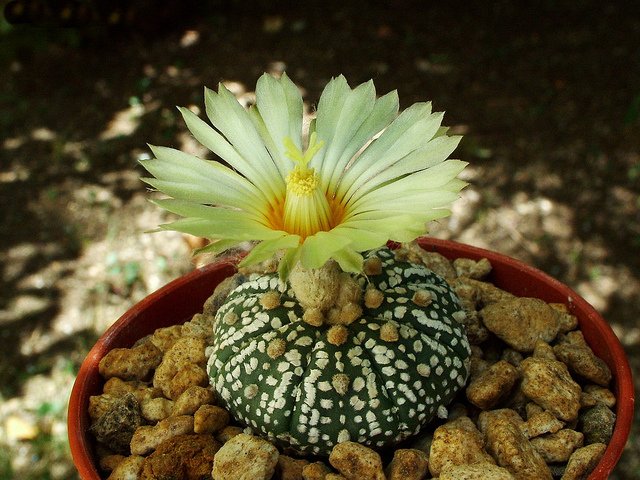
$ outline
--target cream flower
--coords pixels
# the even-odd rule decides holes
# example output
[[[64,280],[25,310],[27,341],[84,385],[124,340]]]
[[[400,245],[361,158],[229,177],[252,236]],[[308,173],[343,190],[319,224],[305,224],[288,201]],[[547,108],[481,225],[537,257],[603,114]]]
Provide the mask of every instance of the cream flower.
[[[244,265],[258,263],[284,250],[279,273],[283,279],[298,261],[306,268],[318,268],[331,258],[336,260],[344,271],[361,272],[363,259],[359,252],[377,248],[389,241],[408,242],[425,233],[427,222],[449,215],[448,207],[466,183],[457,178],[467,163],[447,159],[459,143],[460,137],[446,135],[447,128],[441,126],[443,113],[431,113],[431,103],[416,103],[398,115],[399,102],[395,91],[378,98],[372,80],[351,90],[343,76],[332,79],[325,88],[318,103],[316,118],[311,122],[308,146],[303,148],[303,102],[299,90],[285,74],[278,79],[266,74],[257,81],[255,105],[246,111],[223,85],[216,92],[205,88],[206,112],[214,128],[186,108],[180,109],[188,128],[197,140],[228,164],[203,159],[166,147],[151,147],[156,158],[140,162],[154,177],[143,180],[171,198],[156,201],[162,207],[185,218],[160,227],[213,239],[207,250],[216,254],[247,240],[259,242],[243,260]]]

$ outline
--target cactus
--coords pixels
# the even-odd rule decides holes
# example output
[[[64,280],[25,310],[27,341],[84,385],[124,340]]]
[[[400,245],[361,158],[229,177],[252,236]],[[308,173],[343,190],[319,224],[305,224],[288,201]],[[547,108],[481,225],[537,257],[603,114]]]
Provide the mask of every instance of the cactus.
[[[378,271],[357,279],[364,296],[362,315],[347,325],[334,324],[313,325],[304,320],[304,309],[289,285],[284,293],[278,290],[281,284],[277,274],[255,274],[232,292],[216,314],[213,351],[208,366],[211,383],[235,418],[279,444],[307,453],[327,455],[335,444],[350,440],[374,447],[381,447],[394,444],[416,433],[448,404],[467,379],[470,351],[463,326],[455,319],[464,313],[456,295],[443,279],[423,266],[395,259],[393,252],[386,247],[367,253],[365,263],[380,258]]]

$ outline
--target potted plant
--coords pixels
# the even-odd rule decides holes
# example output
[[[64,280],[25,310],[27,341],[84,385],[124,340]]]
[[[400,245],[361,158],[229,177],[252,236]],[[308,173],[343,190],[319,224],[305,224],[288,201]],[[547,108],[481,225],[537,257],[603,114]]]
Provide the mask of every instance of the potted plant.
[[[168,197],[154,203],[184,218],[160,227],[212,239],[200,252],[219,254],[245,241],[257,242],[240,262],[242,269],[262,264],[259,272],[245,278],[216,307],[207,371],[216,399],[236,420],[279,447],[303,454],[325,456],[337,445],[352,441],[373,448],[388,448],[416,434],[435,417],[446,418],[448,405],[468,381],[472,354],[465,327],[465,309],[451,283],[422,265],[396,254],[386,246],[390,242],[409,243],[424,234],[426,222],[448,215],[448,207],[465,183],[457,178],[465,163],[447,159],[460,141],[441,126],[442,115],[432,113],[430,103],[415,104],[398,115],[398,98],[395,92],[377,98],[372,81],[351,89],[343,77],[334,78],[325,88],[307,135],[303,137],[301,93],[286,75],[278,79],[265,74],[256,84],[256,104],[246,111],[225,88],[205,92],[206,110],[214,129],[187,109],[180,110],[193,136],[232,167],[161,147],[151,147],[156,158],[141,163],[154,176],[144,181]],[[70,441],[75,460],[83,477],[97,476],[86,434],[88,396],[99,393],[100,379],[95,365],[113,348],[128,347],[155,329],[184,321],[197,312],[216,285],[234,272],[232,264],[222,262],[195,272],[167,286],[132,309],[109,330],[92,351],[80,372],[70,403]],[[633,400],[630,372],[618,341],[600,317],[572,291],[539,272],[505,257],[465,246],[421,238],[420,246],[451,258],[488,259],[492,265],[492,281],[513,294],[566,304],[569,314],[577,316],[585,338],[614,372],[618,418],[616,431],[592,478],[611,471],[628,436]]]

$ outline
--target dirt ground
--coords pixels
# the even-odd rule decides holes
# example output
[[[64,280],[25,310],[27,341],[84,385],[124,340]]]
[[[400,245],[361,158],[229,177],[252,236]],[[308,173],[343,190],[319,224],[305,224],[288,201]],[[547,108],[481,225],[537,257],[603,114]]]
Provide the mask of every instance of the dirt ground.
[[[123,22],[110,27],[79,22],[63,28],[52,18],[16,26],[0,23],[0,302],[0,478],[57,479],[76,478],[66,445],[65,408],[75,373],[94,340],[131,305],[166,282],[192,268],[185,239],[175,234],[145,234],[163,220],[163,214],[149,204],[136,161],[148,155],[146,143],[172,146],[203,154],[182,125],[175,105],[203,107],[203,88],[222,81],[248,102],[257,78],[263,71],[286,72],[302,88],[311,109],[328,79],[342,72],[353,85],[373,78],[380,93],[398,89],[403,108],[416,101],[433,100],[435,110],[446,110],[445,123],[466,136],[455,155],[471,164],[465,175],[470,184],[456,204],[453,217],[435,225],[431,234],[497,250],[531,263],[573,287],[602,313],[620,337],[635,372],[640,368],[640,36],[640,11],[628,2],[540,1],[527,10],[507,1],[456,3],[397,0],[385,2],[346,1],[300,2],[216,2],[205,8],[194,2],[167,1],[162,9],[152,2],[133,0]],[[640,479],[640,419],[636,418],[629,443],[612,479]]]

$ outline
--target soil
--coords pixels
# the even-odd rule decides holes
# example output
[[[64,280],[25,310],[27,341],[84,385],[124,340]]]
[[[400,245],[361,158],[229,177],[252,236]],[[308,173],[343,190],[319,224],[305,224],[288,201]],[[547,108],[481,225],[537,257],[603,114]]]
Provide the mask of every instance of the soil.
[[[192,267],[187,239],[172,233],[146,234],[166,218],[148,200],[137,160],[150,155],[145,143],[171,146],[204,155],[185,130],[174,105],[203,107],[203,84],[213,88],[222,81],[246,102],[261,72],[286,73],[304,90],[305,99],[312,109],[326,81],[342,72],[352,86],[373,78],[380,94],[397,87],[403,108],[417,101],[433,100],[434,110],[446,110],[445,123],[466,136],[455,155],[471,164],[464,175],[469,183],[450,218],[434,225],[431,234],[496,250],[529,262],[573,287],[607,318],[623,343],[635,372],[640,366],[640,177],[640,9],[623,2],[541,1],[527,8],[505,1],[450,5],[404,0],[385,2],[215,2],[205,7],[193,2],[166,1],[162,9],[144,0],[133,0],[119,23],[107,27],[100,21],[41,14],[18,26],[0,22],[0,206],[0,266],[3,272],[0,299],[0,379],[0,478],[73,478],[64,425],[66,403],[76,370],[95,339],[134,302]],[[612,479],[632,479],[640,469],[640,419],[636,419],[629,444]]]

